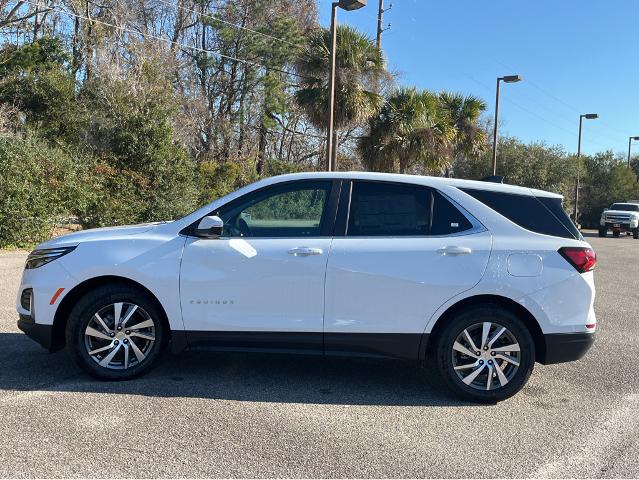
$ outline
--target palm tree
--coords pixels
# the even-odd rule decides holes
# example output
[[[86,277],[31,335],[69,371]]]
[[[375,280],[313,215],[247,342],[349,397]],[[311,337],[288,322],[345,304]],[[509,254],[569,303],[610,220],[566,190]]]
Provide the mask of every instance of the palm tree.
[[[358,147],[364,162],[370,170],[405,173],[412,171],[441,171],[447,166],[455,131],[451,125],[445,110],[441,108],[439,97],[429,91],[412,88],[402,88],[388,98],[380,113],[369,120],[369,134],[360,138]]]
[[[478,97],[472,96],[465,96],[459,93],[443,92],[439,94],[440,104],[449,120],[451,126],[455,131],[453,154],[454,160],[461,156],[476,158],[484,152],[487,146],[486,132],[478,123],[481,116],[487,107],[486,103]]]
[[[383,97],[372,90],[376,79],[387,76],[384,59],[381,50],[377,48],[373,40],[351,27],[340,24],[337,28],[336,76],[334,127],[338,130],[357,125],[379,112],[384,102]],[[311,33],[305,50],[296,63],[296,70],[300,76],[301,84],[295,95],[298,105],[302,108],[312,125],[324,131],[328,129],[328,89],[331,37],[329,29],[319,28]]]

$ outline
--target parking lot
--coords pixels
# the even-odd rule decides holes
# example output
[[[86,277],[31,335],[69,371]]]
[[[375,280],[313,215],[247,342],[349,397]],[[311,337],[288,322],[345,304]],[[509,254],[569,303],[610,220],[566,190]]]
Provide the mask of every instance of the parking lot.
[[[168,360],[141,379],[118,383],[94,381],[79,371],[64,351],[51,355],[17,330],[14,301],[26,252],[0,252],[0,476],[155,477],[171,476],[316,477],[639,477],[639,241],[628,238],[590,238],[600,260],[596,271],[598,335],[594,348],[580,362],[550,366],[537,365],[528,385],[519,395],[497,405],[482,406],[461,402],[451,396],[432,374],[398,362],[190,352]]]

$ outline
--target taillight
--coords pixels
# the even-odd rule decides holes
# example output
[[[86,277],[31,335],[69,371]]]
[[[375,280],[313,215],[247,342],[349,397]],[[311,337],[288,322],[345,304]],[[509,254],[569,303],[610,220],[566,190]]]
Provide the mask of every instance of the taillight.
[[[585,273],[594,269],[597,262],[596,254],[591,248],[581,247],[561,247],[558,251],[575,269],[581,273]]]

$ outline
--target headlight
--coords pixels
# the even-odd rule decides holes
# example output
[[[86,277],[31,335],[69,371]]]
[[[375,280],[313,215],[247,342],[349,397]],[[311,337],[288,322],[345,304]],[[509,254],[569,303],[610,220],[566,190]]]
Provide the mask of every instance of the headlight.
[[[28,269],[32,269],[37,268],[48,263],[69,253],[74,250],[76,246],[70,247],[62,247],[46,249],[35,250],[30,253],[27,258],[25,268]]]

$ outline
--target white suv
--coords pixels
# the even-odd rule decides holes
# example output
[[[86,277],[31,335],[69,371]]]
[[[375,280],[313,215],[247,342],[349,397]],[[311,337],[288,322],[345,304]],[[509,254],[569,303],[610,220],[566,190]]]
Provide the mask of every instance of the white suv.
[[[305,173],[268,178],[239,190],[173,222],[91,230],[66,235],[44,243],[29,255],[17,298],[18,327],[52,352],[67,346],[77,363],[92,375],[108,379],[126,379],[146,371],[167,346],[175,352],[187,348],[383,357],[421,361],[431,358],[448,385],[461,396],[480,401],[497,401],[511,396],[524,386],[536,361],[546,364],[580,359],[592,344],[595,327],[593,270],[597,257],[562,209],[560,195],[520,187],[476,181],[371,173]]]

